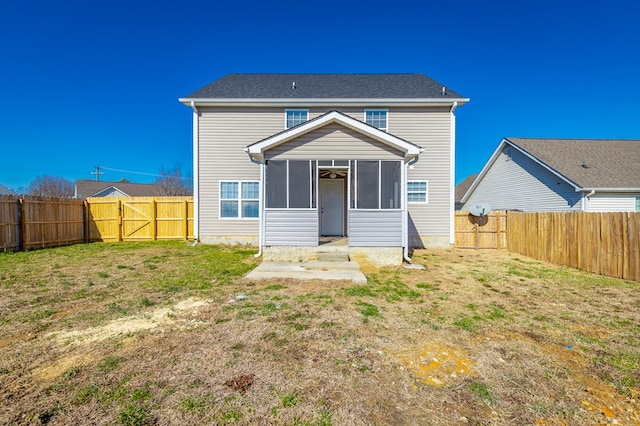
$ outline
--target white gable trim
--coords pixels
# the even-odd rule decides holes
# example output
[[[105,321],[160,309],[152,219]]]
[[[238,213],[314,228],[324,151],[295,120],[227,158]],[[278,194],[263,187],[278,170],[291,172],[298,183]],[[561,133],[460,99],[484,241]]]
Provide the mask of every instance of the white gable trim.
[[[481,171],[460,200],[461,203],[466,203],[470,196],[475,190],[494,163],[506,145],[508,145],[517,150],[524,155],[547,170],[551,173],[571,186],[577,192],[582,191],[581,187],[541,161],[534,156],[528,153],[506,138],[504,138],[494,152]]]
[[[129,197],[129,195],[114,186],[110,186],[108,187],[103,189],[90,196],[91,197],[102,197],[106,196],[101,194],[108,193],[114,191],[118,193],[119,193],[119,195],[115,195],[113,196],[118,196]]]
[[[404,153],[405,160],[407,161],[412,159],[419,155],[424,149],[416,145],[348,116],[336,111],[331,111],[316,118],[250,145],[243,149],[253,159],[262,163],[264,160],[264,151],[271,149],[279,145],[330,124],[338,123],[357,132],[372,138]]]

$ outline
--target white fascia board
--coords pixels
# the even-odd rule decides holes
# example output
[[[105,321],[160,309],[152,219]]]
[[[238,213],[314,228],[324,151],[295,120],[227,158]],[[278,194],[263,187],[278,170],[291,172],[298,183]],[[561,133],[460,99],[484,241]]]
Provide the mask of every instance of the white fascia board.
[[[594,187],[592,188],[577,188],[575,192],[589,192],[594,191],[598,193],[604,192],[627,193],[640,193],[640,187],[616,187],[612,188],[600,187]]]
[[[424,149],[364,123],[336,111],[332,111],[324,115],[300,125],[292,128],[256,143],[248,146],[244,149],[249,155],[260,161],[263,159],[263,152],[274,147],[332,123],[339,123],[358,132],[369,136],[398,150],[403,151],[406,157],[415,157],[425,150]]]
[[[413,99],[399,98],[380,98],[374,99],[362,98],[311,98],[297,99],[275,98],[262,99],[248,98],[228,99],[230,98],[213,98],[209,99],[205,98],[178,98],[180,102],[190,107],[192,101],[197,106],[244,106],[248,107],[263,106],[304,107],[339,107],[362,106],[380,107],[395,106],[450,106],[457,102],[459,106],[469,102],[469,98],[444,99],[432,98],[417,98]]]

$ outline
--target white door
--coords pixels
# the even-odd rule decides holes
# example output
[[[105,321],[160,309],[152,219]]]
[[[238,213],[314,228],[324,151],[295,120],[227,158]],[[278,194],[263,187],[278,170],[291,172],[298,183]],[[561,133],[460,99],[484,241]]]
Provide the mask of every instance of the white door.
[[[320,234],[324,236],[344,236],[344,183],[343,179],[320,179]]]

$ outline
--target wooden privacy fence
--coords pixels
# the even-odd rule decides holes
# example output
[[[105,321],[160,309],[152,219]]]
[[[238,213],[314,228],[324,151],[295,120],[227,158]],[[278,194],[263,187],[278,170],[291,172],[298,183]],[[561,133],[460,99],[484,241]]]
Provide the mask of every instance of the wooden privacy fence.
[[[109,197],[99,198],[87,198],[88,241],[142,241],[168,239],[182,239],[187,240],[193,238],[193,197]]]
[[[507,215],[506,211],[491,211],[489,214],[479,218],[470,215],[468,211],[455,211],[455,246],[459,248],[488,249],[507,249]]]
[[[26,250],[85,242],[85,229],[84,204],[82,200],[24,196],[0,196],[0,250]]]
[[[92,198],[85,200],[23,196],[0,196],[0,251],[24,250],[65,245],[93,241],[138,241],[168,239],[182,239],[187,240],[193,238],[193,197],[146,197]]]
[[[536,259],[580,269],[607,276],[640,281],[640,213],[594,213],[572,212],[544,213],[530,213],[508,212],[507,249],[511,252],[522,254]]]

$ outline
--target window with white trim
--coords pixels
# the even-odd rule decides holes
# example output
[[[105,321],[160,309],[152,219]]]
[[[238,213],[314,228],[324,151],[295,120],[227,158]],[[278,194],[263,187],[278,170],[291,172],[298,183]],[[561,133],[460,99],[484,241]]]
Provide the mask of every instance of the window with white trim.
[[[407,181],[407,197],[408,203],[428,203],[428,181]]]
[[[387,110],[376,110],[370,109],[372,110],[365,110],[365,121],[366,123],[386,132],[388,128],[387,123]]]
[[[287,129],[298,125],[308,121],[308,110],[298,109],[286,109],[285,112],[286,120],[285,124]]]
[[[635,199],[635,212],[640,212],[640,196],[636,196]]]
[[[220,181],[220,218],[254,219],[259,217],[259,181]]]

